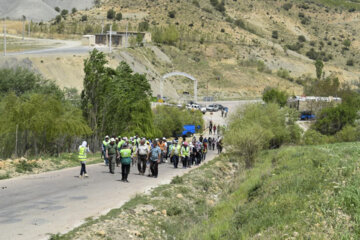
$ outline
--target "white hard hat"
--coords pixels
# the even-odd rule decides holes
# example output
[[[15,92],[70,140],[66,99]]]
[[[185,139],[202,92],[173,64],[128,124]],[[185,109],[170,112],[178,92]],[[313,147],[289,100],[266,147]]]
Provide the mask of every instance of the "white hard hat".
[[[106,134],[105,138],[109,138],[108,134],[107,136]]]
[[[112,138],[111,137],[110,142],[115,142],[115,140],[116,139]]]

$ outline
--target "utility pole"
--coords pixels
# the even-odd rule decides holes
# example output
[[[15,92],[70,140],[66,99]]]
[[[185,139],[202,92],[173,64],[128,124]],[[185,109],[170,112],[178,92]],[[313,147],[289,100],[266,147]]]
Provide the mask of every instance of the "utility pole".
[[[102,26],[101,34],[103,34],[104,30],[104,19],[102,17],[102,23],[101,28]]]
[[[31,31],[31,20],[28,25],[28,37],[30,37]]]
[[[22,35],[22,40],[24,40],[25,34],[25,24],[26,18],[23,14],[23,22]]]
[[[110,25],[110,31],[109,46],[109,52],[112,53],[112,25]]]
[[[128,46],[128,23],[127,21],[126,30],[126,34],[125,47],[126,49]]]
[[[6,26],[6,21],[4,18],[4,56],[6,56],[6,50],[7,52],[6,46],[7,48],[6,34],[7,31]]]

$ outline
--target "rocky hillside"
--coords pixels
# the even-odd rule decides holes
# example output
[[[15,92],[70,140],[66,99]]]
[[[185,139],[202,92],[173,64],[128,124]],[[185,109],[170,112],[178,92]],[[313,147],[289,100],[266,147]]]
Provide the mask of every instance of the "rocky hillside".
[[[360,4],[356,1],[315,0],[311,1],[279,0],[242,1],[200,0],[163,0],[153,1],[131,0],[102,0],[99,6],[86,11],[79,11],[69,15],[59,22],[51,21],[47,31],[68,35],[101,32],[102,24],[106,32],[111,24],[114,30],[139,30],[152,32],[153,40],[158,47],[155,51],[151,46],[141,47],[134,45],[130,49],[117,51],[114,55],[129,55],[139,61],[145,69],[151,68],[156,74],[152,78],[157,81],[161,75],[173,71],[184,71],[199,79],[199,95],[210,95],[220,98],[258,97],[266,87],[271,86],[287,90],[291,94],[302,94],[303,84],[310,78],[315,76],[314,59],[320,59],[325,63],[324,76],[336,75],[342,83],[356,84],[359,80],[360,74],[358,70],[359,63],[359,11]],[[192,93],[192,82],[182,78],[170,78],[168,85],[172,84],[180,95],[185,91]],[[107,14],[111,8],[115,11],[112,17]],[[117,17],[117,12],[122,15]]]

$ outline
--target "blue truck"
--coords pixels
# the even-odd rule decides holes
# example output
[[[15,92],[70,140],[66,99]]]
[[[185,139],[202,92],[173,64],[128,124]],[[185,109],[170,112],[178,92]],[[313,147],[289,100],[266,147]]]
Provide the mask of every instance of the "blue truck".
[[[313,115],[311,111],[303,111],[302,113],[301,111],[300,119],[303,120],[313,120],[315,119],[315,115],[314,114]]]

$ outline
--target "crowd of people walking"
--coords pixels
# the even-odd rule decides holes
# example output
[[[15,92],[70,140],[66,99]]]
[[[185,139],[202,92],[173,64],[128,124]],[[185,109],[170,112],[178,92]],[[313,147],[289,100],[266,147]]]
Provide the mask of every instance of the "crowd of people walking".
[[[165,138],[159,139],[147,139],[136,136],[130,138],[126,137],[105,136],[102,145],[102,155],[105,165],[108,166],[110,174],[115,174],[115,167],[121,167],[122,178],[121,181],[128,182],[128,177],[130,172],[130,168],[136,166],[140,175],[145,175],[148,168],[148,177],[158,178],[159,172],[158,164],[170,163],[176,168],[180,167],[185,168],[191,168],[192,166],[199,165],[206,160],[208,151],[214,151],[216,146],[219,154],[221,153],[223,148],[222,137],[218,136],[210,137],[204,137],[201,135],[198,139],[194,137],[188,143],[185,136],[169,141]],[[85,140],[79,148],[79,158],[81,165],[80,178],[88,176],[86,170],[86,153],[90,151]],[[214,128],[214,135],[217,130],[216,125],[212,126],[212,121],[210,129]]]

